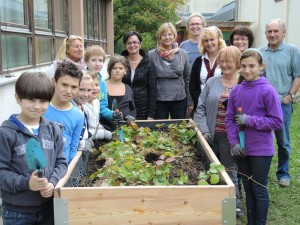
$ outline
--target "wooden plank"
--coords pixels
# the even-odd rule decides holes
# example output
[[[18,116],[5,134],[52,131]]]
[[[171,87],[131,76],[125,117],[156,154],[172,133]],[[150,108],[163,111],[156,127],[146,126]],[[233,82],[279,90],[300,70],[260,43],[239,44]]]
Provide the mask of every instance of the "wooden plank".
[[[222,202],[225,196],[229,197],[231,193],[230,189],[225,185],[217,186],[178,186],[156,187],[145,186],[131,187],[113,187],[91,188],[63,188],[61,191],[61,199],[68,199],[68,212],[69,224],[75,225],[96,224],[102,225],[113,224],[168,224],[172,225],[177,224],[213,225],[222,224]]]

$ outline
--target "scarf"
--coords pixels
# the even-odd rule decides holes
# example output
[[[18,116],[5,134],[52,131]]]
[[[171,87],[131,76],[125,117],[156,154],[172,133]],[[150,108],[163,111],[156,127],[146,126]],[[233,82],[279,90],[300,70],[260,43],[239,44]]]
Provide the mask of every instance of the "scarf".
[[[83,59],[82,58],[77,62],[76,62],[72,60],[68,57],[66,55],[66,59],[65,57],[64,61],[73,63],[74,64],[81,70],[86,70],[87,67],[86,64],[85,64]]]
[[[217,61],[216,59],[212,68],[210,68],[210,64],[208,59],[206,58],[204,58],[205,65],[208,73],[206,79],[206,83],[208,79],[214,76],[214,73],[217,66]]]
[[[168,61],[166,62],[170,62],[174,61],[175,55],[179,50],[178,45],[176,42],[172,45],[172,49],[168,51],[169,50],[166,50],[164,46],[160,43],[157,44],[157,49],[159,53],[163,60]]]

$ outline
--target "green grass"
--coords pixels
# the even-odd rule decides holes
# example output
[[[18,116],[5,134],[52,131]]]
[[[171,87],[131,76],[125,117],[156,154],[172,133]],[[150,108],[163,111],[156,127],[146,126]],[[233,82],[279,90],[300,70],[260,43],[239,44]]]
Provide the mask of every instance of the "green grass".
[[[275,176],[278,161],[277,152],[275,154],[273,158],[271,167],[269,175],[269,183],[268,187],[270,198],[270,204],[268,216],[268,225],[299,225],[299,218],[300,206],[299,202],[300,184],[300,105],[295,103],[291,126],[291,139],[292,151],[291,155],[290,164],[291,186],[286,188],[282,188],[278,186],[277,182],[276,175]],[[242,225],[246,224],[246,215],[245,218],[237,220],[237,225]],[[245,206],[245,198],[242,201]]]

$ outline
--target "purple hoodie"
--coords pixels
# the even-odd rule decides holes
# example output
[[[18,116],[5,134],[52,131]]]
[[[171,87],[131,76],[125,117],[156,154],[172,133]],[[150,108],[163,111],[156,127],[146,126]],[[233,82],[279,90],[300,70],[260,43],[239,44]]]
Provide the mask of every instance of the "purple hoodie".
[[[235,124],[234,117],[237,113],[237,108],[241,107],[243,111],[247,116],[246,123],[246,127],[244,128],[245,136],[245,147],[247,155],[252,156],[272,156],[274,153],[274,133],[271,131],[281,129],[283,125],[283,116],[280,102],[276,90],[271,85],[266,78],[262,77],[257,80],[249,82],[245,81],[233,88],[228,103],[225,122],[229,143],[232,145],[239,143],[238,133],[239,131],[238,126]]]

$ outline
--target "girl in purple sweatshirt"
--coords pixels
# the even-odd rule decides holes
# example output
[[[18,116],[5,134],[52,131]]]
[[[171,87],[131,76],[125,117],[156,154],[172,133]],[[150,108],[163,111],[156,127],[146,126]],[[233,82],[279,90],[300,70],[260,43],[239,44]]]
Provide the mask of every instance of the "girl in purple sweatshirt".
[[[283,125],[283,116],[278,96],[276,91],[271,85],[266,78],[259,76],[259,72],[264,68],[263,58],[261,52],[256,49],[250,48],[243,52],[241,58],[241,74],[245,79],[232,90],[228,103],[225,122],[226,128],[231,149],[231,153],[237,160],[239,171],[242,175],[242,179],[246,195],[247,217],[248,225],[261,225],[266,224],[269,205],[269,197],[267,188],[268,180],[268,175],[274,150],[274,139],[273,130],[280,129]],[[243,150],[240,144],[239,135],[240,128],[245,132],[245,147]],[[243,114],[237,114],[237,108],[242,108]]]

